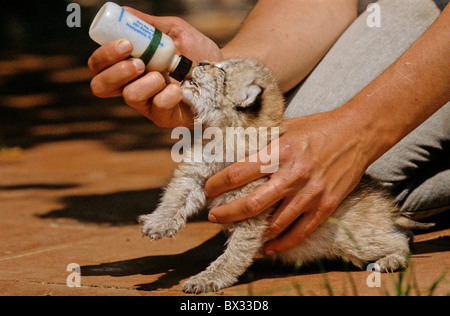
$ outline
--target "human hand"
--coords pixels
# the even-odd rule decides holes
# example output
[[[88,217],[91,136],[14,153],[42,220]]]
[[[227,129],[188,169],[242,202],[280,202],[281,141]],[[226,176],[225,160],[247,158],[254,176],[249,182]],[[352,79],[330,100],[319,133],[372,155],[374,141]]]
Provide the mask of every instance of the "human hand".
[[[91,82],[91,89],[94,95],[105,98],[123,95],[125,102],[161,127],[191,126],[193,122],[193,115],[187,106],[181,102],[182,98],[182,92],[178,82],[159,72],[149,72],[144,75],[146,65],[139,59],[128,59],[133,49],[132,44],[127,40],[120,40],[106,44],[96,50],[89,59],[88,64],[90,70],[95,76]],[[148,15],[131,8],[125,7],[126,10],[154,26],[173,39],[177,54],[182,54],[197,64],[204,60],[211,60],[215,61],[223,59],[219,48],[215,43],[198,31],[185,21],[176,17],[157,17]]]
[[[338,110],[332,112],[297,118],[286,121],[287,132],[279,138],[279,170],[268,177],[271,179],[248,196],[211,210],[209,216],[210,222],[229,223],[256,216],[278,202],[283,201],[272,216],[266,235],[273,236],[284,232],[287,227],[294,222],[293,226],[279,238],[268,243],[264,249],[267,254],[287,250],[306,238],[323,221],[331,215],[343,199],[354,189],[364,173],[367,163],[364,157],[360,133],[355,134],[354,129],[349,128],[349,118],[341,116]],[[265,175],[260,173],[261,163],[237,162],[211,177],[205,184],[205,192],[208,197],[214,197],[230,190],[241,186]]]

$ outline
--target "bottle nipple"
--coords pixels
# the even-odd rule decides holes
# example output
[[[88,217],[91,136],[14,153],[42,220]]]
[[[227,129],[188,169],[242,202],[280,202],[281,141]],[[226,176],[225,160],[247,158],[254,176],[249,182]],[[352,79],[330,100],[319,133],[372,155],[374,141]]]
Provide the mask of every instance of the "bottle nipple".
[[[173,59],[171,67],[169,69],[169,75],[173,78],[178,81],[181,81],[187,78],[191,77],[193,68],[194,68],[193,62],[184,56],[182,54],[181,56],[175,55],[174,59]]]

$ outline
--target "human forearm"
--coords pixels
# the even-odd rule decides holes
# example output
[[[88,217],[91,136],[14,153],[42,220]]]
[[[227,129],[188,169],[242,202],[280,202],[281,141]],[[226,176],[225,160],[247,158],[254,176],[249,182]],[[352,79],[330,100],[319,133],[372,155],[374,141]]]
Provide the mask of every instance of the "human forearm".
[[[450,50],[450,7],[448,7],[428,30],[392,65],[381,75],[336,112],[336,114],[342,113],[350,122],[359,128],[359,134],[365,147],[363,154],[367,161],[368,166],[450,100],[450,63],[448,58]]]
[[[287,91],[292,88],[308,75],[348,26],[356,18],[357,8],[357,0],[260,0],[249,15],[235,38],[221,50],[225,58],[244,58],[251,57],[260,60],[270,68],[278,80],[283,91]]]

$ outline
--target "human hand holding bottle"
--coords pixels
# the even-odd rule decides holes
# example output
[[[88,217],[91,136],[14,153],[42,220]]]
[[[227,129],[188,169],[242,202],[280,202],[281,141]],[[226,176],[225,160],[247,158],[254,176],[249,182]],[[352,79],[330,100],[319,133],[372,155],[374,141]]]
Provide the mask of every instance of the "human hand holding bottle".
[[[141,59],[128,58],[134,49],[130,41],[122,39],[104,45],[95,51],[89,59],[88,64],[90,70],[95,76],[91,82],[91,89],[95,96],[104,98],[113,97],[122,95],[126,103],[161,127],[191,126],[193,122],[193,115],[187,106],[181,102],[182,98],[182,92],[178,82],[161,73],[152,71],[145,74],[145,66]],[[176,53],[188,57],[195,65],[204,60],[219,60],[223,59],[220,49],[216,44],[185,21],[176,17],[157,17],[145,14],[132,8],[125,7],[126,10],[165,33],[174,41]]]

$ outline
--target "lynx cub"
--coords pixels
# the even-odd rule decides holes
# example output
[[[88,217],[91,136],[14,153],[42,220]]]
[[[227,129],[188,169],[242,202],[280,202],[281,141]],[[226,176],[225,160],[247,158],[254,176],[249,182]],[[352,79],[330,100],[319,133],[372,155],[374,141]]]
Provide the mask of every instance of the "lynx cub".
[[[361,268],[367,262],[376,261],[382,270],[394,270],[406,265],[409,248],[410,228],[426,228],[427,224],[419,224],[401,215],[389,196],[368,179],[363,179],[360,185],[341,204],[332,216],[334,220],[324,222],[305,240],[290,250],[271,256],[286,263],[300,264],[322,258],[342,258]],[[235,60],[216,62],[203,62],[194,70],[192,79],[185,81],[182,85],[184,100],[206,127],[211,126],[219,127],[225,132],[226,127],[281,127],[284,108],[284,100],[272,75],[263,65],[254,60]],[[228,162],[181,163],[167,187],[159,205],[153,213],[141,216],[142,232],[153,240],[174,236],[186,223],[188,217],[204,209],[228,203],[249,194],[267,181],[267,177],[259,179],[242,187],[226,193],[212,200],[206,200],[204,193],[204,184],[209,177],[226,167],[230,163]],[[252,263],[254,256],[260,252],[266,240],[263,236],[270,216],[276,205],[256,217],[224,226],[230,234],[226,249],[206,270],[192,277],[183,284],[184,291],[195,293],[218,290],[233,285]],[[247,154],[256,153],[260,148],[251,148],[251,143],[246,150]]]

